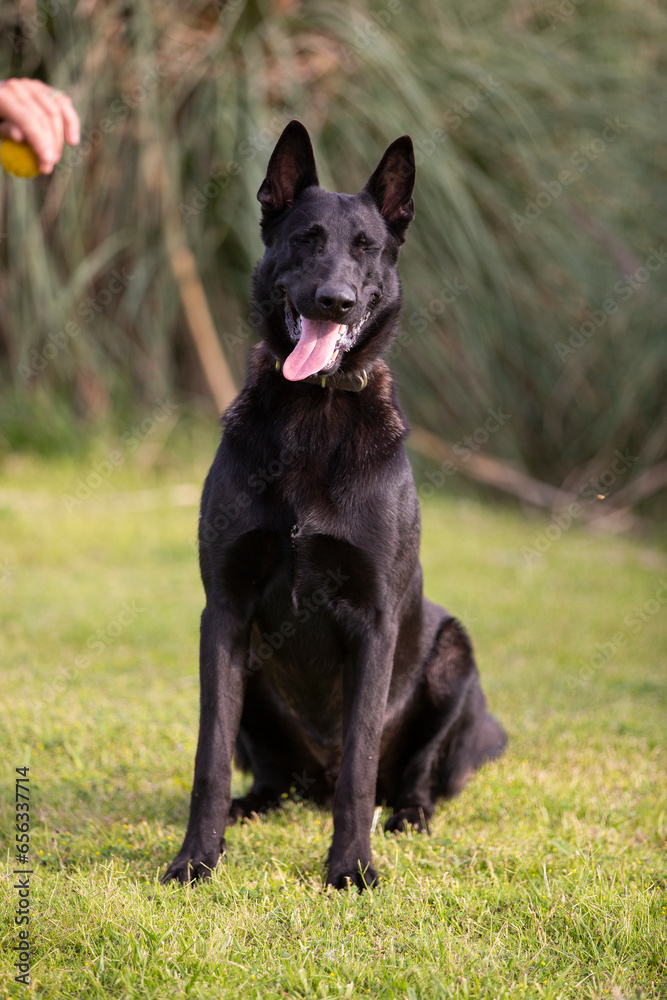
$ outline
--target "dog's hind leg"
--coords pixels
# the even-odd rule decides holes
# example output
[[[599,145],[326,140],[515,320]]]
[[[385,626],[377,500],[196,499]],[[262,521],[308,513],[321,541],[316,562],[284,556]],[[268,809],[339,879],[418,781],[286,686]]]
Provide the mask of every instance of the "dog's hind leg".
[[[442,744],[436,770],[435,795],[439,797],[450,798],[459,794],[474,771],[487,761],[493,760],[501,755],[507,744],[507,736],[499,723],[486,709],[486,702],[477,676],[468,696],[463,710],[457,722]]]
[[[433,813],[437,797],[451,797],[461,791],[470,775],[485,760],[499,756],[507,740],[501,726],[488,714],[469,640],[461,624],[456,619],[448,618],[442,621],[435,638],[416,697],[416,703],[401,739],[404,752],[400,781],[392,797],[393,813],[384,826],[386,830],[397,832],[411,825],[420,830],[427,829],[428,821]]]
[[[242,771],[253,773],[254,780],[250,789],[245,795],[232,799],[229,814],[229,824],[233,823],[240,819],[250,818],[254,814],[261,814],[280,807],[282,795],[286,791],[284,779],[268,776],[263,772],[260,778],[254,777],[253,757],[257,768],[256,754],[253,754],[242,731],[240,731],[236,746],[235,763]]]

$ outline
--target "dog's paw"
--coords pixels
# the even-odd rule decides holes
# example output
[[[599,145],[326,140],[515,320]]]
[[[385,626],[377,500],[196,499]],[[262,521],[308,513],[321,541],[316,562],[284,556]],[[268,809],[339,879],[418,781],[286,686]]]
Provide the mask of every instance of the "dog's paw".
[[[232,800],[228,816],[228,823],[232,824],[238,820],[246,819],[280,807],[280,794],[270,790],[262,790],[258,792],[251,792],[246,796]]]
[[[361,862],[357,862],[356,867],[340,868],[336,866],[331,867],[327,876],[326,884],[338,890],[356,888],[360,893],[369,888],[376,886],[379,882],[379,876],[371,863],[362,866]]]
[[[167,870],[161,881],[163,885],[171,881],[177,881],[184,885],[198,880],[209,879],[218,862],[220,855],[220,851],[211,850],[207,851],[190,850],[184,846]],[[224,844],[221,852],[224,854]]]
[[[395,813],[386,821],[384,829],[387,832],[397,833],[406,832],[410,825],[419,833],[430,833],[428,824],[428,820],[422,807],[411,806],[401,809]]]
[[[228,825],[233,824],[240,820],[247,819],[259,814],[259,810],[255,808],[244,799],[233,799],[230,808],[228,816]]]

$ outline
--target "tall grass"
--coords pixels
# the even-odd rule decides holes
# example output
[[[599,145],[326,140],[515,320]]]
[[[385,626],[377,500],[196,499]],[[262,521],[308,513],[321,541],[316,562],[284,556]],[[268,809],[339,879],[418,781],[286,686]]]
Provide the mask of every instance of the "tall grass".
[[[403,336],[391,354],[410,419],[454,442],[482,427],[490,406],[510,415],[486,447],[554,483],[575,486],[608,465],[617,449],[633,455],[627,479],[656,464],[667,453],[667,420],[664,409],[666,260],[657,255],[666,205],[663,93],[667,20],[660,5],[623,0],[501,4],[488,0],[462,4],[431,0],[349,3],[252,0],[112,3],[4,2],[0,16],[0,75],[39,75],[71,93],[84,121],[83,141],[50,181],[0,180],[0,349],[3,387],[2,428],[8,445],[39,442],[46,448],[67,437],[68,412],[89,419],[178,392],[205,393],[165,251],[165,200],[160,167],[162,163],[237,383],[254,333],[247,322],[250,269],[260,252],[255,195],[280,128],[293,116],[305,121],[314,138],[322,183],[346,191],[360,188],[391,138],[409,131],[418,149],[417,216],[401,261],[406,301]],[[74,321],[77,330],[54,351],[48,339]]]

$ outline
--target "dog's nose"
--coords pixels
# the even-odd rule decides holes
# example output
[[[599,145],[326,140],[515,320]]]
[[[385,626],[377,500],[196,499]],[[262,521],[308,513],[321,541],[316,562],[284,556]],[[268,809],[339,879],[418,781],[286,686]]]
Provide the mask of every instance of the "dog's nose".
[[[356,303],[356,296],[352,288],[347,285],[343,285],[325,284],[318,289],[316,296],[317,305],[328,312],[341,316],[347,315]]]

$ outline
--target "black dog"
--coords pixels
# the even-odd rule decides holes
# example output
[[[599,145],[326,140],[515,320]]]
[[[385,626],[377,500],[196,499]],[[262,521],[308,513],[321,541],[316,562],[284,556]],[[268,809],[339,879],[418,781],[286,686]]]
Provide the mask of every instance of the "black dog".
[[[437,797],[458,794],[475,767],[500,754],[506,741],[502,728],[487,711],[469,641],[459,621],[423,597],[419,558],[420,516],[416,491],[403,442],[408,431],[389,369],[380,357],[395,336],[401,301],[396,262],[413,210],[414,155],[407,135],[391,144],[364,189],[356,197],[320,190],[310,139],[303,125],[293,120],[279,138],[258,196],[266,251],[254,274],[254,305],[263,339],[252,351],[246,384],[227,414],[224,436],[204,486],[200,519],[200,564],[207,600],[202,617],[200,657],[201,716],[189,823],[183,846],[163,878],[184,881],[210,873],[224,848],[227,823],[276,806],[294,784],[315,802],[333,801],[334,827],[326,882],[340,889],[350,881],[360,889],[377,881],[371,858],[370,833],[375,804],[387,801],[394,810],[385,829],[425,828]],[[239,763],[255,777],[250,793],[236,801],[229,797],[234,750]]]

